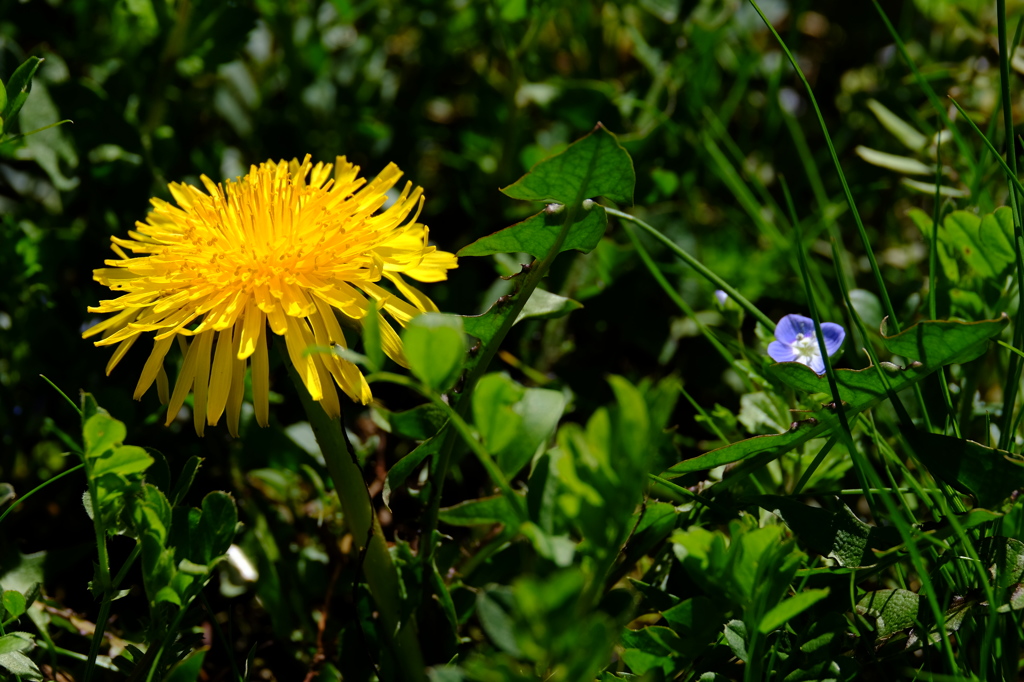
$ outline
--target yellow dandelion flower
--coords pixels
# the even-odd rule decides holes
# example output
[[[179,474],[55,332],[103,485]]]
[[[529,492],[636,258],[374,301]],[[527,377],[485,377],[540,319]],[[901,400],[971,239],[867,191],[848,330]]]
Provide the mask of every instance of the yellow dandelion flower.
[[[96,346],[117,345],[106,369],[108,375],[139,337],[153,331],[154,345],[133,395],[138,400],[156,381],[162,402],[169,402],[166,422],[170,425],[190,391],[194,394],[194,424],[199,436],[226,413],[229,432],[237,437],[246,366],[251,366],[255,416],[261,427],[268,424],[269,370],[266,327],[285,340],[288,356],[312,396],[333,418],[341,414],[335,383],[351,398],[366,405],[372,394],[359,368],[335,354],[305,352],[310,345],[347,347],[339,317],[359,325],[373,301],[400,326],[424,311],[438,311],[430,299],[405,281],[403,275],[425,283],[446,280],[448,270],[457,267],[456,256],[428,245],[428,228],[417,221],[423,202],[422,189],[408,183],[390,207],[382,209],[402,172],[391,163],[370,183],[358,177],[359,168],[338,156],[331,178],[332,164],[312,164],[308,155],[303,161],[268,162],[252,167],[246,176],[219,185],[202,176],[206,191],[179,182],[168,185],[177,206],[154,197],[147,221],[138,223],[127,239],[112,237],[112,249],[119,258],[105,261],[108,267],[94,270],[94,279],[122,295],[89,308],[89,312],[114,314],[84,332],[85,338],[101,334]],[[382,346],[387,355],[404,365],[401,342],[394,328],[380,315]],[[163,362],[176,339],[184,360],[171,395]],[[398,293],[389,292],[378,283],[386,278]]]

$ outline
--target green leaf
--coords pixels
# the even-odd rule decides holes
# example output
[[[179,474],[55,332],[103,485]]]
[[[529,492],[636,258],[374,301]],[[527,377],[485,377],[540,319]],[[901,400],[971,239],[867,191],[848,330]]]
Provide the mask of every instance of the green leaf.
[[[0,112],[7,108],[6,107],[8,99],[6,88],[2,80],[0,80]],[[0,128],[2,128],[2,118],[0,118]]]
[[[529,173],[501,191],[511,198],[532,201],[570,205],[579,197],[583,199],[604,196],[621,205],[632,205],[635,175],[631,158],[609,131],[599,122],[594,130],[586,136],[575,142],[562,152],[537,164]]]
[[[466,349],[462,318],[457,316],[434,313],[424,313],[413,318],[403,330],[402,337],[405,354],[413,374],[431,389],[440,392],[448,390],[454,383],[461,369]]]
[[[780,496],[765,495],[754,498],[756,504],[780,517],[807,547],[820,554],[835,559],[842,567],[855,567],[875,564],[874,557],[870,551],[872,547],[883,547],[898,543],[900,538],[890,538],[887,529],[870,526],[862,521],[841,501],[836,511],[805,505],[794,499]]]
[[[510,609],[509,604],[512,600],[511,589],[506,587],[497,587],[479,592],[476,605],[476,612],[482,627],[495,645],[500,649],[514,656],[520,656],[520,651],[516,641],[515,622],[509,613]]]
[[[0,637],[0,655],[31,650],[35,645],[33,636],[24,632],[12,632]]]
[[[854,150],[863,160],[873,165],[905,174],[918,175],[935,175],[935,167],[910,157],[882,152],[859,144]]]
[[[584,306],[577,301],[538,288],[536,288],[516,319],[515,324],[527,318],[540,319],[552,319],[564,316],[576,309],[580,309]]]
[[[12,675],[28,680],[44,680],[43,676],[34,662],[30,658],[19,652],[12,652],[10,653],[0,654],[0,669],[5,669]]]
[[[959,267],[954,256],[944,229],[940,229],[937,252],[939,263],[942,269],[942,273],[949,282],[958,282],[960,278]],[[930,242],[935,238],[933,232],[934,225],[932,216],[917,208],[913,208],[906,214],[921,231],[925,238]]]
[[[1012,209],[1005,206],[997,209],[994,213],[985,215],[982,219],[979,229],[979,240],[984,254],[995,263],[1004,263],[1003,268],[1011,266],[1015,260],[1015,251],[1013,245],[1014,235],[1013,216]]]
[[[992,579],[991,584],[1000,612],[1024,609],[1024,543],[1014,538],[993,536],[981,539],[977,546],[978,555]]]
[[[190,559],[200,564],[208,564],[226,553],[235,535],[238,520],[235,502],[229,494],[221,491],[213,491],[205,496],[202,503],[202,511],[197,530],[193,537],[198,537],[198,551]]]
[[[514,253],[525,252],[538,259],[544,257],[551,249],[566,219],[565,207],[557,211],[544,210],[523,221],[481,238],[463,248],[457,253],[458,257],[473,256],[483,256],[501,253]],[[589,208],[581,208],[560,249],[560,253],[574,249],[587,254],[596,247],[604,234],[607,224],[607,213],[599,207],[593,205]]]
[[[203,460],[197,456],[191,456],[185,463],[179,476],[169,497],[171,506],[175,506],[179,505],[190,488],[195,478],[197,472]]]
[[[389,470],[384,482],[383,494],[383,500],[386,506],[390,506],[390,500],[394,490],[402,486],[407,478],[418,468],[427,457],[434,455],[440,450],[441,440],[435,437],[429,439],[422,443],[411,452],[401,459]]]
[[[392,412],[379,407],[374,408],[376,415],[382,419],[390,433],[406,438],[417,440],[425,440],[434,436],[447,420],[447,415],[441,408],[432,403],[427,403],[411,409],[399,412]]]
[[[2,594],[2,598],[0,598],[3,607],[7,612],[9,618],[18,618],[26,612],[27,605],[25,596],[19,592],[12,590],[5,590]]]
[[[866,104],[882,125],[902,143],[913,151],[922,151],[928,142],[928,138],[911,125],[903,120],[875,99],[869,99]]]
[[[5,105],[0,116],[4,120],[3,133],[7,133],[14,118],[23,106],[31,89],[31,80],[36,71],[43,60],[34,56],[29,58],[16,69],[9,80],[5,89]]]
[[[167,538],[171,528],[172,516],[171,505],[160,489],[148,483],[143,483],[138,495],[133,496],[131,512],[136,534],[140,537],[146,534],[152,534],[162,546],[166,544]]]
[[[515,323],[531,318],[540,319],[557,318],[583,306],[579,302],[556,295],[538,288],[533,293],[516,319]],[[462,316],[465,331],[485,344],[489,343],[511,312],[511,300],[507,297],[503,297],[496,301],[484,314],[469,316]]]
[[[121,444],[127,433],[125,425],[104,412],[97,412],[84,423],[83,432],[87,459],[94,460],[102,456],[103,454]]]
[[[209,647],[203,647],[191,653],[184,659],[176,664],[164,679],[164,682],[196,682],[199,678],[205,656]]]
[[[723,634],[726,642],[736,657],[744,662],[748,662],[747,639],[747,628],[743,621],[737,620],[730,620],[724,627]]]
[[[463,502],[453,506],[441,509],[439,513],[439,519],[450,525],[467,527],[500,523],[512,528],[519,526],[517,511],[513,509],[506,498],[500,495]]]
[[[970,323],[947,321],[923,321],[893,337],[881,337],[889,352],[922,362],[901,369],[891,365],[883,368],[892,389],[898,392],[920,381],[940,367],[977,353],[987,341],[1000,333],[1009,321],[1005,315],[1001,319]],[[670,478],[750,458],[765,452],[777,457],[811,439],[826,436],[839,427],[838,414],[824,406],[808,418],[793,423],[788,431],[781,434],[752,437],[678,463],[661,475]],[[876,367],[861,370],[838,369],[835,373],[846,416],[850,417],[872,406],[887,396]],[[830,395],[827,377],[818,375],[807,366],[793,362],[773,364],[769,369],[773,376],[792,388],[812,393]]]
[[[908,590],[900,589],[886,589],[868,593],[855,605],[858,613],[876,618],[877,637],[883,638],[901,630],[913,627],[916,621],[920,620],[918,613],[920,605],[920,596]]]
[[[759,626],[759,630],[763,635],[777,629],[822,599],[828,596],[829,588],[824,589],[806,589],[797,593],[792,597],[783,601],[775,606],[763,617]]]
[[[959,491],[973,495],[981,507],[997,507],[1016,490],[1024,487],[1024,458],[1009,452],[987,447],[972,441],[914,430],[904,430],[904,436],[918,457],[927,467],[930,472]]]
[[[482,377],[472,395],[474,423],[480,432],[487,450],[495,456],[499,465],[507,475],[515,475],[531,459],[538,449],[553,433],[564,409],[564,396],[559,392],[546,389],[524,387],[502,373],[493,373]]]
[[[983,248],[979,233],[982,219],[973,213],[961,210],[950,213],[944,220],[943,225],[947,233],[950,245],[976,275],[983,279],[990,279],[994,277],[1013,261],[998,258],[999,251],[991,252]]]
[[[136,446],[121,446],[109,451],[94,463],[91,474],[96,477],[111,473],[122,475],[127,475],[144,471],[155,461],[143,448]]]

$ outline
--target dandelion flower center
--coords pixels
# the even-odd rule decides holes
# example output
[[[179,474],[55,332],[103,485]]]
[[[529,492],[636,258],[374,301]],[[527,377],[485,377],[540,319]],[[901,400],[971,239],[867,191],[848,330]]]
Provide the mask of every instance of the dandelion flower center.
[[[335,384],[353,399],[366,404],[373,396],[356,366],[334,354],[306,353],[309,346],[348,346],[339,320],[358,327],[373,303],[400,326],[419,313],[438,310],[428,297],[405,281],[404,275],[423,282],[442,281],[457,264],[455,256],[428,245],[428,228],[417,221],[423,201],[421,189],[409,183],[386,210],[387,194],[402,174],[392,163],[369,183],[358,176],[359,169],[340,156],[334,164],[312,164],[308,155],[303,161],[267,162],[250,168],[248,175],[219,185],[202,176],[204,190],[175,182],[168,186],[176,205],[152,198],[153,212],[125,238],[112,237],[112,249],[118,257],[93,273],[96,281],[124,294],[88,310],[114,315],[86,331],[84,337],[102,334],[97,346],[118,344],[107,367],[108,374],[141,335],[153,331],[154,346],[134,394],[138,400],[156,380],[161,400],[169,402],[167,424],[172,421],[189,393],[193,392],[195,427],[200,436],[206,423],[215,425],[226,410],[230,432],[236,436],[246,368],[251,367],[256,420],[267,425],[269,388],[266,328],[284,338],[289,358],[312,396],[332,417],[341,414]],[[162,362],[175,339],[185,357],[171,396]],[[404,365],[400,339],[387,319],[379,317],[383,351]],[[396,293],[379,285],[385,278]]]

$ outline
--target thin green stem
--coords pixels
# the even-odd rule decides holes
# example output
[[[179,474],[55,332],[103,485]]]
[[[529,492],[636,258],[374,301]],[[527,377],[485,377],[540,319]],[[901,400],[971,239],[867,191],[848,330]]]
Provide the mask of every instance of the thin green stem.
[[[707,339],[729,365],[735,369],[735,360],[733,356],[698,317],[693,309],[676,291],[667,280],[633,230],[628,224],[624,224],[625,230],[640,258],[652,276],[666,294],[680,309],[683,313],[693,320],[701,334]],[[745,372],[737,370],[737,374],[744,382],[748,389],[753,390],[753,387]]]
[[[894,41],[895,45],[920,86],[925,93],[933,108],[942,120],[944,127],[951,130],[961,155],[968,163],[974,173],[978,174],[979,170],[970,147],[952,123],[944,105],[929,82],[920,71],[909,54],[904,43],[885,13],[877,0],[872,0],[874,6]]]
[[[812,462],[803,473],[794,488],[791,494],[794,496],[799,495],[807,484],[813,474],[820,466],[826,456],[830,453],[839,438],[833,434],[827,441],[817,454]]]
[[[900,330],[896,315],[886,289],[884,280],[872,250],[871,245],[837,155],[822,114],[810,85],[795,58],[755,0],[750,0],[751,4],[760,16],[767,27],[773,35],[790,62],[805,87],[816,114],[846,198],[854,219],[882,300],[883,306],[897,332]]]
[[[82,416],[82,409],[69,397],[52,381],[44,375],[40,374],[39,376],[53,388],[70,404],[80,417]]]
[[[56,475],[40,484],[19,498],[16,498],[11,504],[0,516],[0,523],[18,506],[23,503],[35,494],[48,486],[66,476],[76,472],[85,467],[84,462]]]
[[[655,228],[642,220],[630,214],[608,207],[602,206],[606,213],[631,222],[637,225],[666,246],[677,256],[713,284],[727,293],[739,305],[768,329],[773,330],[776,324],[727,282],[696,259]]]

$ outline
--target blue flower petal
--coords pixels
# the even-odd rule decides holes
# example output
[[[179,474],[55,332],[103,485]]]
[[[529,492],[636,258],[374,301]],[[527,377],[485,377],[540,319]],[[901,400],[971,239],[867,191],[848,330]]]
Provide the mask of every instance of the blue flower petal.
[[[793,349],[791,345],[777,340],[772,342],[768,345],[767,352],[770,357],[777,362],[789,362],[798,360],[798,355]]]
[[[808,359],[807,365],[820,376],[825,373],[825,364],[823,360],[820,355],[816,355],[813,357]]]
[[[845,338],[845,330],[841,325],[829,322],[824,322],[821,326],[827,352],[830,357],[838,351],[842,344]]]
[[[791,344],[797,340],[797,336],[801,334],[806,337],[814,335],[814,322],[809,318],[795,314],[790,314],[781,318],[778,323],[775,330],[775,336],[777,340],[785,344]]]

